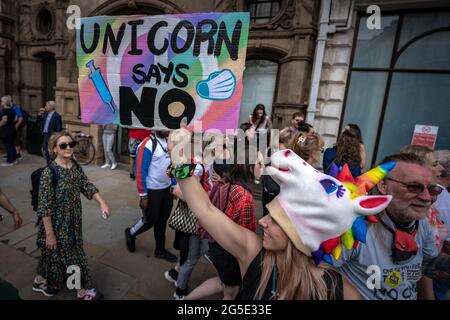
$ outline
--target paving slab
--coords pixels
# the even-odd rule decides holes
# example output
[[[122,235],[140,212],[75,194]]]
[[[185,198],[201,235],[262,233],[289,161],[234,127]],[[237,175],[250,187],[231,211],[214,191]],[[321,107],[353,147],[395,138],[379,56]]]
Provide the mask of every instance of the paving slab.
[[[112,300],[118,300],[122,298],[130,289],[136,282],[136,278],[101,263],[98,263],[92,270],[92,279],[93,285],[96,289],[105,294],[105,299]]]
[[[28,238],[22,241],[15,244],[14,247],[15,248],[29,255],[31,255],[31,253],[37,250],[38,250],[36,243],[37,235],[36,233]]]
[[[20,228],[4,235],[0,237],[0,241],[3,242],[7,242],[8,245],[15,245],[15,244],[24,240],[37,233],[37,229],[34,224],[35,223],[29,223],[25,225],[24,225]]]
[[[148,272],[151,261],[150,251],[141,250],[137,252],[131,253],[126,249],[125,244],[123,240],[117,242],[115,246],[106,252],[99,260],[100,262],[104,264],[112,267],[128,274],[136,278],[140,278],[145,272]]]
[[[88,262],[88,264],[92,264],[102,257],[107,251],[107,249],[101,246],[97,245],[84,241],[83,246],[84,244],[84,250],[86,254]]]
[[[0,243],[0,255],[1,259],[0,268],[0,277],[5,279],[11,274],[19,271],[23,268],[27,267],[28,265],[36,263],[36,259],[33,258],[21,251],[15,249],[6,244]]]
[[[83,212],[83,237],[85,250],[95,286],[104,293],[107,299],[125,299],[129,300],[146,299],[171,299],[176,288],[164,278],[164,272],[174,265],[154,257],[155,242],[152,229],[137,237],[135,253],[128,253],[125,244],[124,229],[134,224],[142,216],[138,206],[139,200],[136,189],[136,182],[129,179],[128,164],[120,164],[117,170],[105,170],[96,165],[82,166],[91,181],[98,186],[103,197],[110,206],[113,215],[107,220],[102,219],[96,200],[89,201],[82,196]],[[30,288],[35,275],[37,263],[40,252],[35,246],[35,238],[37,230],[34,226],[37,214],[30,208],[30,173],[46,164],[42,157],[25,154],[25,159],[15,166],[4,168],[0,167],[0,187],[7,192],[9,198],[19,210],[24,221],[23,228],[14,231],[12,220],[8,213],[2,210],[5,220],[0,222],[0,277],[8,277],[24,299],[76,300],[76,292],[63,287],[56,297],[46,298],[42,294],[34,293]],[[202,257],[193,272],[189,282],[189,288],[193,289],[207,279],[216,275],[214,267]],[[178,252],[172,248],[174,233],[173,229],[167,228],[166,235],[166,248],[178,256]],[[207,298],[220,300],[221,294]],[[262,214],[257,202],[257,216]]]

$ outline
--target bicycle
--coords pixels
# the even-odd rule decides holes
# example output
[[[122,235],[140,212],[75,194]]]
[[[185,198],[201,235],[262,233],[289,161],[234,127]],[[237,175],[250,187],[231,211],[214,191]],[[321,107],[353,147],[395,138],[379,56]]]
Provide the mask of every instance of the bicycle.
[[[76,161],[81,165],[88,165],[94,160],[95,156],[95,148],[92,142],[93,137],[85,134],[81,131],[72,131],[75,135],[74,139],[76,144],[73,151],[73,155]]]

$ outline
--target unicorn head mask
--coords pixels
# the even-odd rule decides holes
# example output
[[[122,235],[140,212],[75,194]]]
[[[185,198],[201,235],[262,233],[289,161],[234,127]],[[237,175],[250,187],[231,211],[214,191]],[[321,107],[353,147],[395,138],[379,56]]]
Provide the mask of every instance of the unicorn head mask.
[[[388,163],[377,167],[354,180],[345,164],[337,178],[320,172],[314,168],[292,151],[288,149],[274,153],[271,157],[271,166],[266,168],[267,174],[271,175],[280,186],[280,194],[267,206],[273,219],[280,225],[298,250],[314,258],[317,264],[322,260],[332,264],[331,254],[338,260],[342,250],[342,244],[349,250],[359,242],[365,242],[366,230],[365,220],[374,221],[370,216],[378,213],[385,209],[391,200],[391,196],[368,196],[367,192],[393,168],[396,163]]]

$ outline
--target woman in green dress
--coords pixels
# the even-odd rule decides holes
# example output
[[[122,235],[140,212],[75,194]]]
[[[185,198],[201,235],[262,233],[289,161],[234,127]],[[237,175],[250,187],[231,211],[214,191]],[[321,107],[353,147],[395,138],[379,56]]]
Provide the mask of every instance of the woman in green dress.
[[[103,295],[92,288],[90,272],[83,247],[82,230],[82,213],[80,192],[88,199],[94,198],[98,203],[102,214],[105,219],[110,215],[110,209],[100,195],[98,190],[88,179],[81,168],[72,159],[75,142],[68,132],[53,133],[49,140],[49,153],[53,155],[52,170],[48,167],[44,169],[41,175],[39,187],[38,216],[38,226],[37,245],[41,250],[41,255],[32,290],[42,293],[47,296],[52,296],[56,294],[71,272],[79,271],[80,277],[79,286],[77,287],[76,276],[73,282],[77,290],[77,297],[81,300],[95,300],[102,299]]]

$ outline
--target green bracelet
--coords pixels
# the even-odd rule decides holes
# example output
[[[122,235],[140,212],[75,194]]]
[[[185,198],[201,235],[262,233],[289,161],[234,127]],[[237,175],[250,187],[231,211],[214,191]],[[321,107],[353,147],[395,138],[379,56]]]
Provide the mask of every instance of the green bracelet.
[[[174,166],[173,165],[169,166],[167,170],[167,174],[170,178],[183,179],[184,179],[193,175],[196,164],[192,163],[188,164],[181,164]]]

